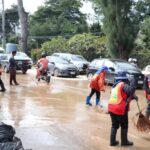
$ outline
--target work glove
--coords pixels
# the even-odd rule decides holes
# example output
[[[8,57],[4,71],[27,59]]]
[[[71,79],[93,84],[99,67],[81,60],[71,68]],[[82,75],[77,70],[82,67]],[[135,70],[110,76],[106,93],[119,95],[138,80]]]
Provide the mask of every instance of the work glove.
[[[134,100],[138,101],[138,96],[134,95],[133,98]]]

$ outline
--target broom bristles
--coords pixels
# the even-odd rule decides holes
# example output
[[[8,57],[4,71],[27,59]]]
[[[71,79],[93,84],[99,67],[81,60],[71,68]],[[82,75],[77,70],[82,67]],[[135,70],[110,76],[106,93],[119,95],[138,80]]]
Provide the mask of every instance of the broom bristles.
[[[150,132],[150,120],[147,118],[141,113],[139,113],[138,116],[137,122],[134,122],[134,124],[138,131],[143,132]]]

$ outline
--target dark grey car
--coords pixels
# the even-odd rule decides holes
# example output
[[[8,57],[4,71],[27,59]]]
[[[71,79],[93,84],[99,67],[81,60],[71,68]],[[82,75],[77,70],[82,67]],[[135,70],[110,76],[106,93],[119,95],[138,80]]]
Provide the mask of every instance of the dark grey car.
[[[48,67],[51,74],[55,76],[64,76],[75,77],[79,74],[78,71],[77,67],[65,60],[58,57],[52,56],[47,56],[47,58],[49,62]]]
[[[90,78],[92,77],[90,76],[94,76],[93,75],[100,67],[104,65],[108,67],[109,69],[109,70],[106,75],[106,81],[111,84],[115,83],[114,82],[114,78],[116,74],[120,71],[124,71],[127,72],[127,76],[130,78],[131,76],[137,79],[137,81],[138,87],[142,87],[143,86],[144,76],[141,72],[141,70],[137,67],[131,64],[124,60],[118,59],[96,59],[92,61],[89,65],[87,69],[87,77]]]
[[[66,60],[71,63],[75,65],[77,67],[80,74],[86,74],[86,70],[89,64],[89,63],[83,56],[79,55],[72,54],[68,53],[55,53],[51,56],[56,56]]]

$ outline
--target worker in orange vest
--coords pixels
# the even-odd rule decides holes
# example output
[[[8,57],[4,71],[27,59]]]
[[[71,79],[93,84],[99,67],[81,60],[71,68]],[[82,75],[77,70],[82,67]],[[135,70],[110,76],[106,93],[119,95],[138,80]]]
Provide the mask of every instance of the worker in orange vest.
[[[149,120],[150,116],[150,66],[147,66],[143,72],[141,72],[145,75],[144,82],[144,88],[147,102],[147,108],[145,114],[145,115]]]
[[[96,105],[99,105],[100,99],[100,93],[101,91],[105,91],[105,77],[106,73],[108,70],[109,69],[105,66],[102,66],[95,74],[92,78],[90,82],[90,85],[89,85],[91,89],[91,91],[89,95],[90,96],[87,96],[86,100],[86,104],[90,106],[92,106],[91,101],[90,103],[91,98],[94,94],[95,92],[96,94]]]
[[[133,142],[128,141],[127,135],[128,133],[128,115],[129,105],[131,100],[134,99],[138,100],[138,97],[134,94],[136,89],[136,80],[133,78],[132,77],[129,81],[126,75],[126,72],[118,72],[118,73],[115,78],[115,84],[114,84],[112,89],[110,98],[108,106],[108,110],[111,118],[112,123],[110,139],[110,146],[115,146],[119,144],[118,140],[117,142],[116,139],[116,134],[119,127],[120,125],[121,127],[121,145],[124,146],[129,146],[133,145]]]

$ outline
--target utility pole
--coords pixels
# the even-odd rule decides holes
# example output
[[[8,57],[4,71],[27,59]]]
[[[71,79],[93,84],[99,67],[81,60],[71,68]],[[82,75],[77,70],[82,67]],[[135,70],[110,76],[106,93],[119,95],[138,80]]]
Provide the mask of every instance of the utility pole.
[[[4,4],[4,0],[2,0],[2,46],[5,50],[6,39],[5,38],[5,15]]]

